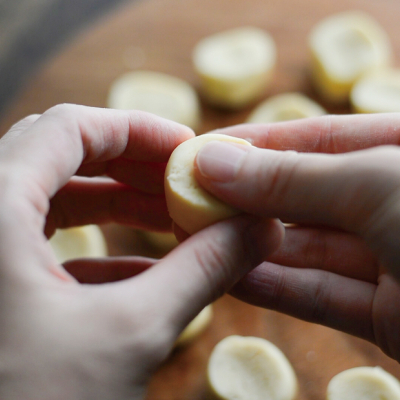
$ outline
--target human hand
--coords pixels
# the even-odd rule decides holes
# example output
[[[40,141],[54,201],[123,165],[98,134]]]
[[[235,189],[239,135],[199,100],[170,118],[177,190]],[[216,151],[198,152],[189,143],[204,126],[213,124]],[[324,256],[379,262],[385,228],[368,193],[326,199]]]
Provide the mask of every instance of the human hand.
[[[15,125],[0,141],[0,236],[0,399],[5,400],[81,399],[118,400],[142,398],[150,374],[168,355],[181,331],[201,309],[232,287],[244,274],[257,265],[279,246],[283,236],[281,225],[273,220],[261,222],[257,219],[243,217],[218,224],[188,239],[160,261],[134,257],[77,260],[69,262],[64,268],[57,264],[44,231],[50,235],[56,228],[91,223],[122,222],[135,226],[166,230],[170,224],[162,189],[163,170],[171,152],[179,143],[193,136],[192,131],[180,125],[142,112],[99,109],[69,105],[55,106],[41,116],[32,116]],[[91,177],[104,174],[113,179]]]
[[[232,294],[249,303],[283,312],[305,320],[322,324],[363,338],[375,343],[388,355],[400,361],[400,168],[400,114],[329,116],[269,125],[240,125],[217,132],[251,139],[254,145],[263,148],[234,146],[228,143],[209,143],[200,150],[197,157],[196,178],[208,190],[224,201],[250,214],[271,218],[279,218],[283,221],[296,224],[286,228],[286,236],[282,247],[265,262],[246,276],[233,290]]]

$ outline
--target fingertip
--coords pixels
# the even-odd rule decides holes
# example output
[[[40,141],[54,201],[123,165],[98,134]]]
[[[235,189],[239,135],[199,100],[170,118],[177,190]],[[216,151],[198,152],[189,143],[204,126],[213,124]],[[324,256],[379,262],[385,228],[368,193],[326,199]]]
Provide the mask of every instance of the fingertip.
[[[197,176],[210,180],[224,183],[225,182],[230,182],[234,180],[240,167],[243,162],[245,157],[249,151],[249,147],[233,143],[221,141],[210,141],[201,147],[196,156],[195,161],[195,168]]]

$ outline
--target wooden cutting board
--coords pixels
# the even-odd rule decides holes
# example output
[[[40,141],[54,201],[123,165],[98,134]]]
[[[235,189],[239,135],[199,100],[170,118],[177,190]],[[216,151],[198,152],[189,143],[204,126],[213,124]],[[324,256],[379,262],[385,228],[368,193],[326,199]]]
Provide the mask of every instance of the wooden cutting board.
[[[400,3],[395,0],[249,0],[147,0],[126,5],[89,28],[50,60],[33,79],[12,105],[0,123],[0,134],[4,133],[9,126],[27,114],[40,113],[56,103],[69,102],[105,107],[110,83],[121,74],[132,69],[150,69],[171,74],[184,79],[196,86],[198,82],[191,64],[191,50],[200,38],[218,31],[244,25],[254,25],[268,30],[275,39],[278,50],[277,73],[271,88],[265,96],[290,91],[300,91],[318,100],[309,82],[309,56],[307,48],[307,35],[314,24],[327,15],[347,9],[362,9],[372,14],[385,28],[391,38],[396,55],[396,63],[400,66]],[[400,366],[371,344],[324,327],[307,323],[273,312],[250,306],[226,296],[215,303],[215,314],[212,324],[192,345],[174,352],[152,379],[148,394],[148,400],[206,400],[206,364],[213,347],[221,339],[231,334],[252,335],[266,338],[282,349],[292,363],[298,376],[300,388],[297,400],[324,400],[327,383],[334,375],[347,368],[365,365],[379,365],[400,379]],[[105,229],[112,254],[131,254],[160,255],[132,230],[109,225]],[[203,120],[199,133],[244,121],[252,108],[234,113],[218,111],[203,103]],[[323,103],[331,113],[349,113],[349,108],[334,109]]]

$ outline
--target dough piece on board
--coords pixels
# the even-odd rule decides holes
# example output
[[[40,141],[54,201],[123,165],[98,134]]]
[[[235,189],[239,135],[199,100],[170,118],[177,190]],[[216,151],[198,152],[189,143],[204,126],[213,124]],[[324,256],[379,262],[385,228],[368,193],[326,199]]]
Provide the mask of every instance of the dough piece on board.
[[[150,71],[133,71],[125,74],[116,79],[110,87],[108,99],[108,107],[118,109],[135,109],[152,113],[161,117],[166,118],[190,127],[194,130],[198,128],[200,121],[200,106],[198,96],[194,88],[187,82],[179,78],[167,74]]]
[[[255,337],[245,337],[234,335],[225,338],[216,345],[210,357],[207,371],[209,384],[212,392],[216,398],[226,400],[293,400],[297,393],[298,387],[297,378],[292,366],[280,349],[270,342],[264,339]]]
[[[333,377],[329,383],[327,389],[327,400],[400,400],[400,383],[395,377],[379,367],[356,367],[342,372]]]
[[[269,123],[292,120],[323,115],[327,113],[325,109],[315,102],[303,94],[294,92],[295,93],[285,93],[270,97],[255,108],[246,121],[252,123]]]
[[[323,19],[313,29],[309,37],[309,42],[312,58],[312,74],[316,88],[325,100],[338,104],[347,102],[351,88],[356,81],[365,73],[375,69],[390,66],[392,59],[392,48],[387,34],[374,18],[361,11],[347,11]]]
[[[194,67],[200,77],[202,93],[211,104],[222,107],[236,109],[243,107],[257,100],[265,91],[271,80],[276,62],[276,49],[274,41],[269,33],[256,27],[247,26],[221,32],[202,39],[195,47],[193,53],[193,59]]]
[[[372,73],[368,74],[359,80],[353,87],[350,97],[351,104],[355,112],[362,113],[373,113],[396,112],[400,112],[400,70],[392,69],[383,69]]]

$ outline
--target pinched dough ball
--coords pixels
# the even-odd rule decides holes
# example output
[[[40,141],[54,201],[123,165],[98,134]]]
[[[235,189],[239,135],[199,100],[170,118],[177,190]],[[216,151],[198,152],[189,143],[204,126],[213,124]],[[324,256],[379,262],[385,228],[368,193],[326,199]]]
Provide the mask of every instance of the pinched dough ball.
[[[365,73],[375,69],[389,66],[392,59],[392,51],[390,42],[386,33],[378,23],[369,15],[359,11],[348,11],[331,16],[319,22],[312,31],[309,38],[309,45],[311,50],[313,67],[312,73],[316,88],[325,99],[333,103],[342,103],[347,102],[351,88],[356,81]]]
[[[393,376],[379,367],[357,367],[342,372],[332,378],[328,385],[327,392],[327,400],[400,400],[400,382]]]
[[[261,29],[253,27],[241,27],[212,35],[201,40],[194,49],[193,56],[194,67],[200,77],[202,90],[205,98],[212,104],[223,107],[236,109],[245,106],[259,98],[265,91],[271,79],[276,62],[276,49],[274,41],[268,33]]]
[[[198,128],[200,121],[200,106],[197,94],[193,87],[188,83],[181,79],[167,74],[150,71],[133,71],[125,74],[118,78],[111,86],[108,99],[108,107],[118,109],[134,109],[149,112],[164,118],[186,125],[195,130]]]
[[[400,112],[400,70],[396,69],[384,69],[368,74],[359,80],[352,89],[350,98],[352,106],[355,112],[364,113],[395,112]]]
[[[289,361],[279,348],[265,339],[254,337],[245,337],[233,335],[226,338],[217,344],[210,357],[208,365],[208,381],[213,394],[219,399],[228,400],[293,400],[297,393],[297,379],[294,371]]]
[[[88,225],[84,226],[64,229],[58,229],[49,241],[58,262],[62,263],[68,260],[78,258],[101,257],[107,256],[107,244],[101,229],[96,225]]]
[[[273,96],[261,103],[250,115],[246,121],[250,123],[269,123],[292,120],[323,115],[326,114],[326,110],[318,104],[301,93],[285,93],[279,95]]]
[[[165,175],[165,192],[168,210],[171,217],[176,224],[189,234],[193,234],[202,229],[217,222],[239,214],[240,211],[224,203],[203,189],[196,180],[194,174],[194,162],[197,153],[204,144],[211,141],[227,141],[243,145],[251,145],[245,140],[225,135],[209,133],[201,135],[188,140],[179,145],[173,152],[167,164]]]

